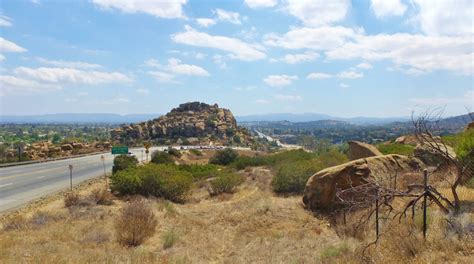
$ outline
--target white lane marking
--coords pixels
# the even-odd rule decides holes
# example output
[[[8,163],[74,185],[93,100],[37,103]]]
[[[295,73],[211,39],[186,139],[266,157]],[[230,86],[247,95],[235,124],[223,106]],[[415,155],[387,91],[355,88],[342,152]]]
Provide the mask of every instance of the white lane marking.
[[[35,177],[38,179],[44,178],[46,176],[38,176],[40,177]]]
[[[8,186],[14,184],[12,183],[8,183],[6,184],[0,185],[0,188]]]

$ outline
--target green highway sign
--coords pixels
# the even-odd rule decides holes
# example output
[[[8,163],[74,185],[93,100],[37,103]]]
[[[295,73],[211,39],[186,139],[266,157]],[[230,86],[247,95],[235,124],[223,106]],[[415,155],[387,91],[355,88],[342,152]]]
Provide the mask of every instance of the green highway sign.
[[[128,151],[128,147],[124,146],[114,146],[116,147],[112,147],[111,152],[111,154],[128,154],[129,150]]]

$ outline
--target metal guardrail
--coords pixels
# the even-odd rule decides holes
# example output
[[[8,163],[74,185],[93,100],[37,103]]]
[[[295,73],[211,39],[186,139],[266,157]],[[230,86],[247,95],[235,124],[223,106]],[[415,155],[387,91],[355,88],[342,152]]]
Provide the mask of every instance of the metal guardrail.
[[[24,161],[20,162],[6,163],[0,164],[0,168],[1,168],[24,165],[40,163],[55,161],[60,160],[70,159],[83,157],[100,154],[109,153],[109,151],[105,151],[101,152],[96,152],[84,154],[56,158],[52,158],[41,160]]]

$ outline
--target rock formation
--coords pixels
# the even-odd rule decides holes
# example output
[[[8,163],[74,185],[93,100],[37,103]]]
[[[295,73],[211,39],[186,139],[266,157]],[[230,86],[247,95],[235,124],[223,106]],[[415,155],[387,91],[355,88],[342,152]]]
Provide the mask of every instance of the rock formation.
[[[445,153],[449,155],[452,158],[456,158],[456,154],[452,147],[445,145],[441,143],[432,143],[437,145],[432,146],[428,144],[418,144],[414,150],[414,156],[419,159],[428,166],[438,167],[448,162],[446,158]],[[440,153],[439,149],[440,150],[444,153]]]
[[[111,136],[114,141],[125,142],[132,142],[140,140],[166,139],[193,138],[208,139],[212,137],[223,139],[231,137],[237,134],[240,130],[231,111],[227,109],[219,108],[217,104],[211,105],[197,102],[182,104],[165,115],[149,121],[136,124],[126,125],[111,131]]]
[[[318,172],[309,178],[304,191],[303,201],[307,209],[312,210],[328,210],[337,205],[336,196],[336,188],[342,190],[368,183],[375,182],[384,186],[392,186],[394,183],[392,179],[396,174],[397,178],[397,188],[404,188],[407,182],[413,183],[413,180],[407,181],[405,180],[409,175],[419,172],[423,165],[416,160],[400,155],[393,154],[391,155],[377,156],[368,158],[355,160],[338,166],[327,168]],[[421,174],[414,175],[421,178]]]
[[[349,145],[348,156],[350,160],[355,160],[374,156],[378,156],[383,155],[376,147],[369,144],[357,141],[349,141],[348,143]]]

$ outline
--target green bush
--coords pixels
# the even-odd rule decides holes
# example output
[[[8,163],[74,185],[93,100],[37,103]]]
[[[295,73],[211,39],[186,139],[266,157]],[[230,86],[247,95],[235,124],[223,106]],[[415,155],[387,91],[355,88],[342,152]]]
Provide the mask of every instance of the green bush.
[[[246,168],[247,167],[251,167],[267,165],[268,161],[265,157],[259,156],[252,157],[246,156],[240,156],[232,163],[232,167],[236,168],[237,170],[241,170]]]
[[[203,155],[202,151],[201,151],[197,149],[190,149],[189,152],[194,155],[197,156],[201,156]]]
[[[210,160],[209,163],[213,164],[222,165],[227,165],[231,163],[236,160],[239,155],[235,150],[228,148],[222,150],[218,150]]]
[[[142,167],[131,167],[127,169],[119,171],[110,177],[110,185],[112,191],[116,191],[122,194],[136,194],[140,193],[142,184],[142,180],[140,176],[140,171]]]
[[[119,155],[114,158],[112,172],[113,174],[119,171],[124,170],[131,167],[136,167],[138,163],[138,161],[136,157],[134,156],[123,155]]]
[[[169,155],[175,156],[175,157],[179,158],[183,155],[182,154],[179,150],[169,147],[167,151]]]
[[[186,194],[189,190],[193,180],[192,175],[188,172],[181,170],[176,166],[172,165],[161,164],[159,165],[151,163],[144,166],[141,166],[121,171],[111,177],[111,189],[122,194],[136,194],[151,195],[164,198],[176,202],[180,202],[184,201]]]
[[[223,173],[219,173],[217,177],[216,177],[210,181],[210,188],[209,193],[212,195],[216,195],[222,193],[231,193],[235,192],[236,188],[243,183],[244,180],[242,176],[231,172],[221,172]]]
[[[183,171],[189,172],[192,176],[194,180],[206,179],[214,176],[217,172],[219,168],[219,166],[212,164],[202,164],[204,165],[196,164],[193,164],[189,165],[179,165],[178,168]]]
[[[309,178],[311,176],[318,171],[324,168],[324,165],[320,161],[316,160],[301,160],[303,161],[288,162],[281,164],[279,168],[277,173],[272,180],[272,186],[273,190],[277,193],[302,193]]]
[[[157,164],[170,164],[174,163],[172,156],[168,153],[161,151],[157,151],[159,150],[155,151],[154,151],[151,156],[151,162]]]
[[[384,143],[386,144],[381,144],[377,145],[377,147],[380,151],[381,152],[386,155],[389,154],[396,154],[408,156],[413,156],[414,150],[414,146],[401,144],[391,143]]]

